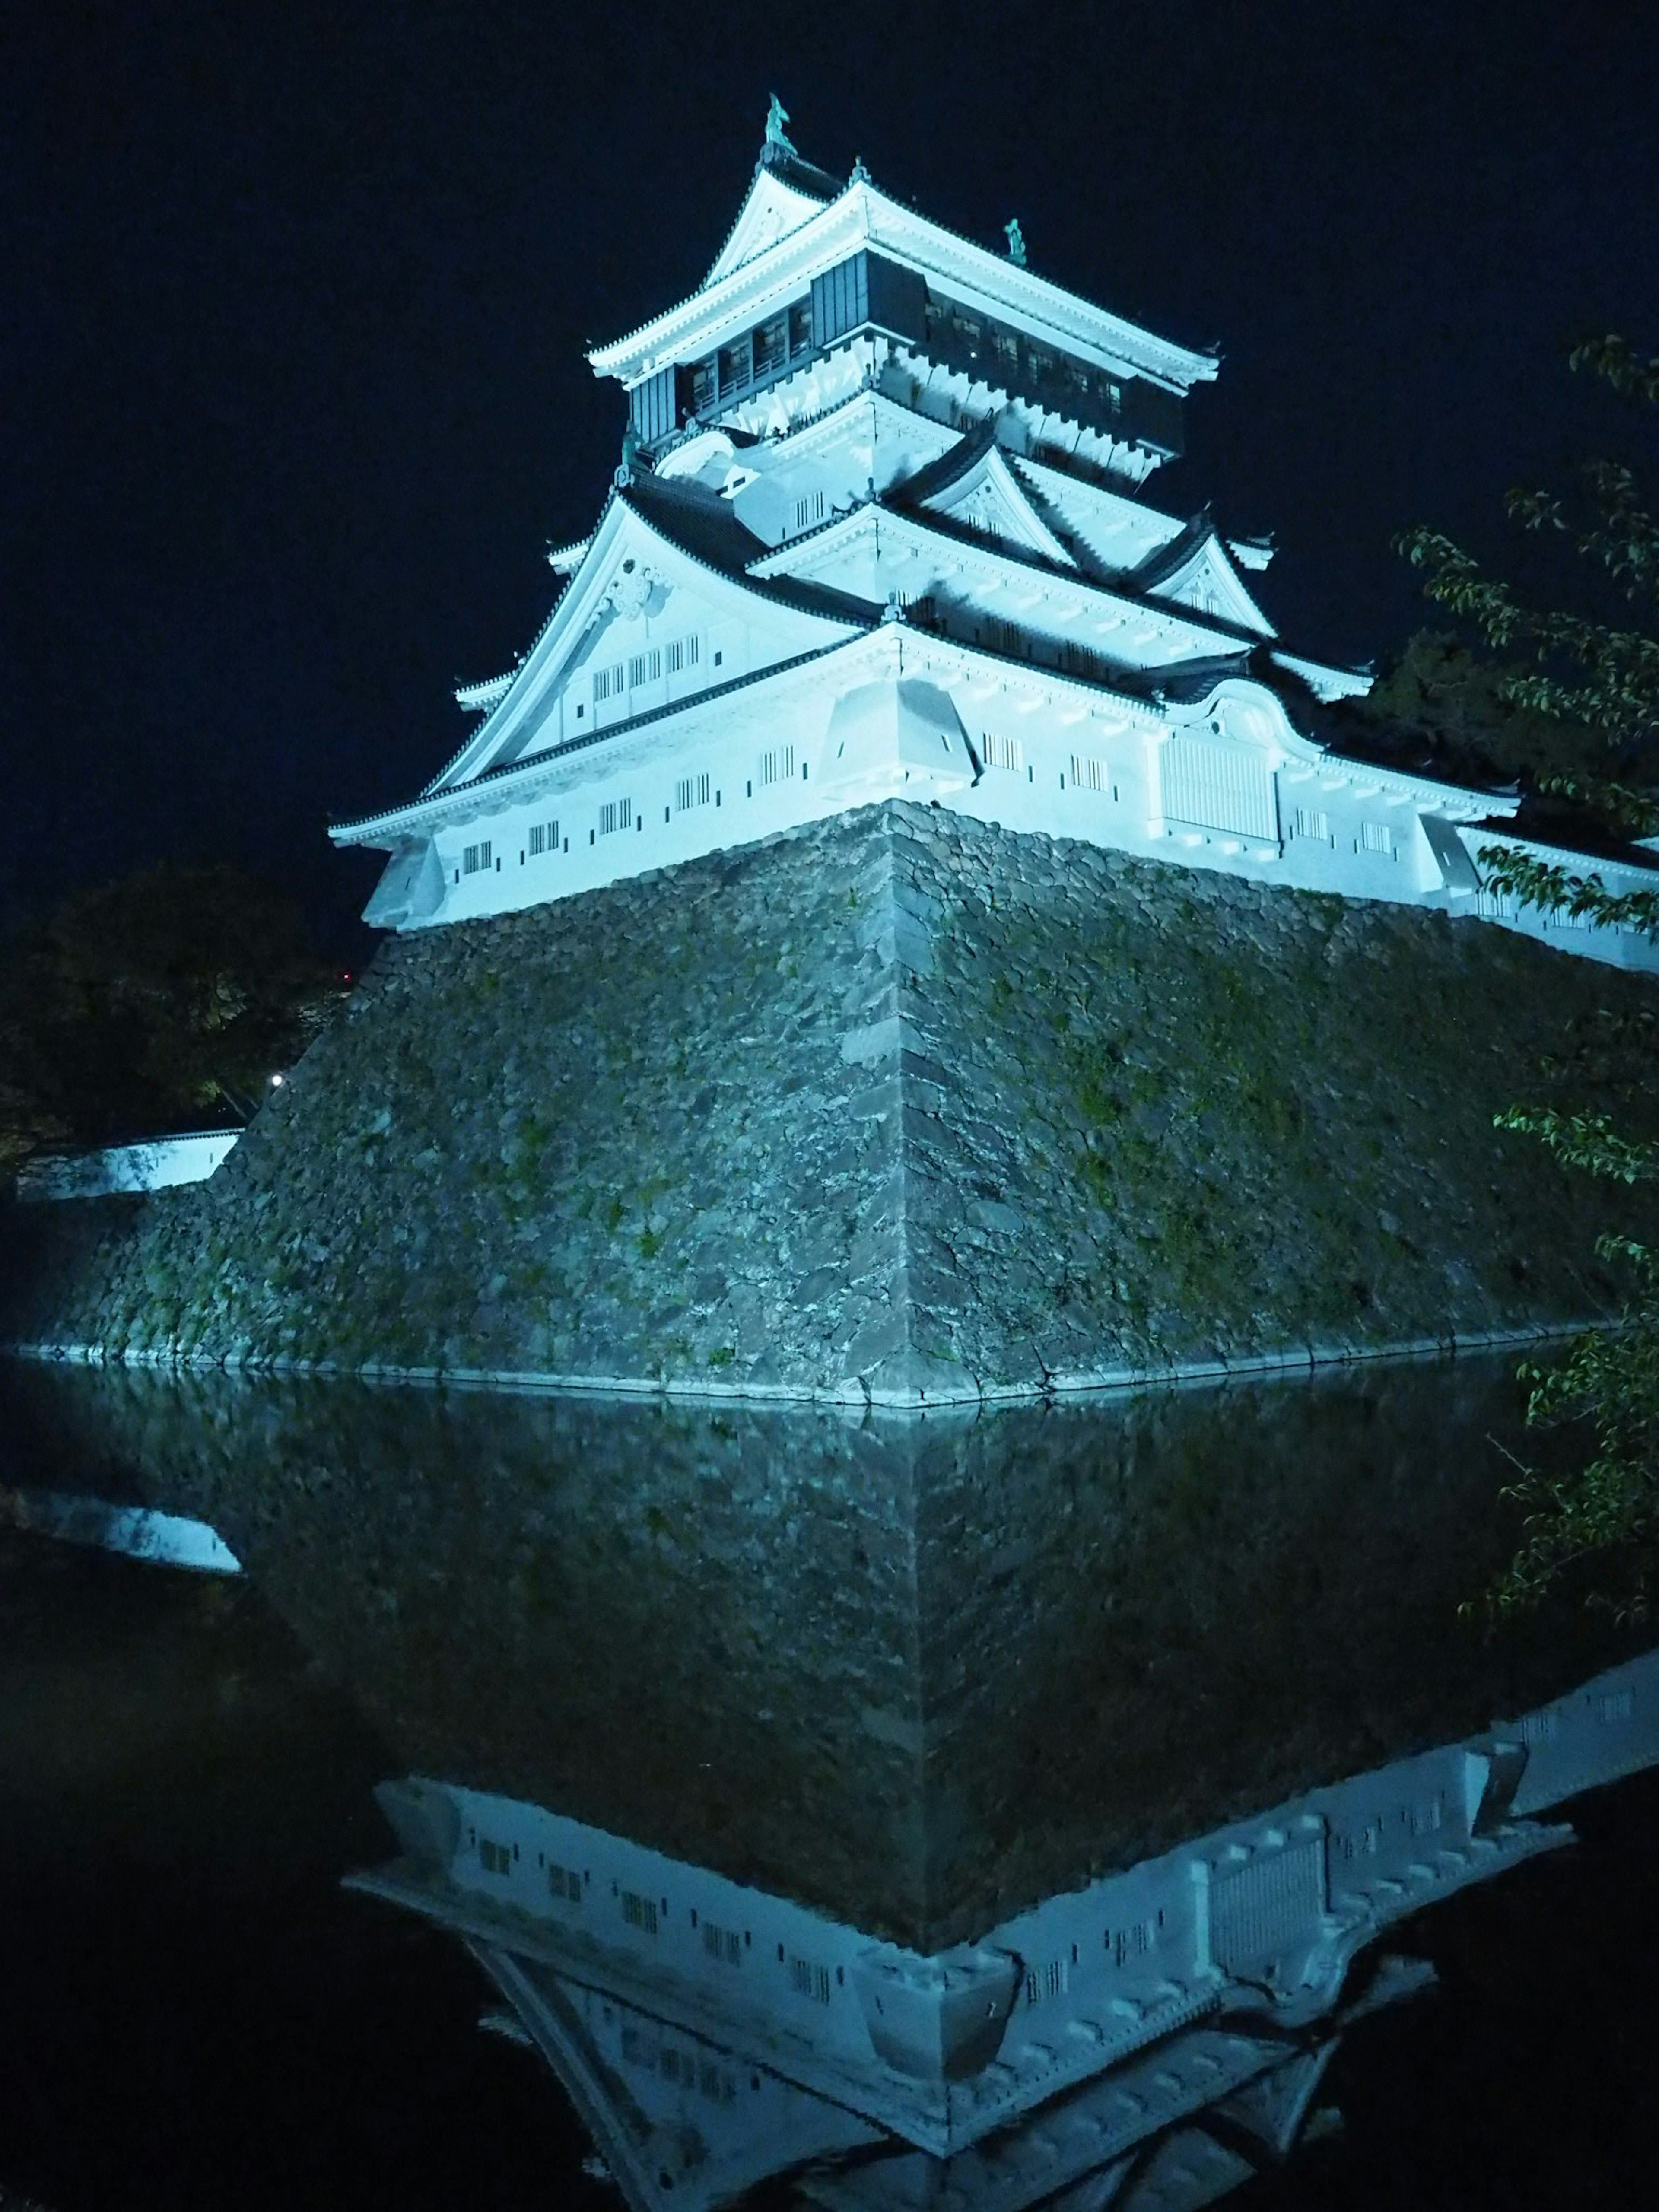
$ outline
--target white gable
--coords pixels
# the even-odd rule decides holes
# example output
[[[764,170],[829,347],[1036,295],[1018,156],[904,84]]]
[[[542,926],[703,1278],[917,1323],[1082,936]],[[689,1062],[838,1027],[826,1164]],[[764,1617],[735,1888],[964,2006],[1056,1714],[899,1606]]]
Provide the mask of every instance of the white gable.
[[[763,167],[757,173],[730,234],[704,281],[705,289],[749,262],[821,212],[825,203],[782,181],[772,169]]]
[[[1278,633],[1245,588],[1233,564],[1216,536],[1206,536],[1177,569],[1148,589],[1147,596],[1184,605],[1264,637],[1274,637]]]
[[[1033,551],[1068,568],[1077,567],[1070,553],[1043,521],[1011,473],[998,448],[991,447],[978,463],[921,502],[924,510]]]
[[[698,694],[852,634],[856,625],[801,611],[750,589],[686,553],[619,497],[609,507],[578,570],[528,657],[490,709],[483,726],[431,788],[450,788],[554,745],[592,736],[615,724],[689,701]]]
[[[1042,507],[1109,573],[1122,574],[1133,568],[1181,534],[1182,522],[1121,494],[1023,457],[1016,459],[1012,467],[1019,480],[1031,488]]]

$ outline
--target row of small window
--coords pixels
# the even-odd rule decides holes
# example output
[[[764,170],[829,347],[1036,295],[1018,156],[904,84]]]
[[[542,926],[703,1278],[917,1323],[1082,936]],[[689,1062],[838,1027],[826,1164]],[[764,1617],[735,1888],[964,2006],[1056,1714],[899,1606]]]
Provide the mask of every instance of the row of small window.
[[[1332,846],[1334,842],[1329,816],[1324,810],[1297,808],[1291,822],[1291,833],[1297,839],[1308,840]],[[1397,851],[1395,833],[1389,825],[1369,821],[1362,823],[1359,837],[1354,842],[1354,851],[1395,858]]]
[[[1102,1931],[1104,1953],[1120,1966],[1131,1960],[1146,1956],[1158,1948],[1165,1922],[1164,1911],[1160,1908],[1152,1917]],[[1070,1967],[1080,1964],[1080,1946],[1074,1942],[1070,1948],[1070,1955],[1027,1966],[1025,1983],[1025,2002],[1030,2006],[1065,1994],[1069,1989]]]
[[[690,367],[690,410],[702,419],[720,402],[810,354],[813,345],[811,297],[798,302]]]
[[[699,638],[694,634],[629,657],[628,660],[592,672],[592,696],[595,704],[624,696],[626,691],[698,665],[700,656]],[[722,655],[715,653],[714,665],[720,665]]]
[[[485,840],[464,847],[461,868],[456,872],[456,880],[479,872],[500,872],[501,861],[494,852],[493,841]],[[555,819],[530,826],[526,844],[529,856],[534,857],[560,850],[560,823]]]
[[[1073,788],[1093,791],[1116,800],[1119,794],[1109,763],[1098,758],[1073,755],[1070,757],[1070,774]],[[1015,772],[1026,766],[1021,740],[988,732],[981,734],[982,757],[986,766]],[[1027,766],[1028,781],[1034,781],[1034,772]],[[1066,775],[1060,775],[1060,788],[1066,787]]]
[[[1027,340],[1022,334],[945,301],[929,299],[924,310],[928,335],[936,339],[946,333],[976,359],[982,347],[994,362],[1018,374],[1023,362],[1025,374],[1037,383],[1060,383],[1080,393],[1091,394],[1115,414],[1121,405],[1121,386],[1113,377],[1073,357],[1059,356]]]
[[[476,1838],[479,1864],[484,1872],[503,1877],[508,1875],[518,1856],[518,1847],[483,1837]],[[554,1897],[570,1902],[582,1902],[584,1877],[580,1872],[562,1866],[547,1864],[546,1872],[550,1892]]]
[[[708,772],[702,772],[678,780],[673,787],[672,811],[683,812],[720,801]],[[643,825],[643,815],[635,816],[631,798],[601,805],[596,832],[589,834],[608,836]],[[556,818],[527,828],[526,849],[529,858],[556,854],[562,849],[561,823]],[[793,779],[795,758],[793,747],[785,746],[761,756],[761,781],[763,786]],[[500,870],[490,840],[465,847],[459,876]],[[752,780],[746,788],[752,797]]]
[[[1085,789],[1103,794],[1115,801],[1118,797],[1118,787],[1112,779],[1109,764],[1099,758],[1075,756],[1071,756],[1071,772],[1073,789]]]
[[[779,1963],[787,1962],[792,1988],[797,1992],[826,2006],[830,2002],[831,1979],[828,1966],[787,1954],[781,1942],[776,1947]],[[668,1901],[621,1889],[614,1882],[624,1923],[654,1938],[668,1916]],[[751,1939],[746,1929],[740,1939],[737,1932],[707,1922],[702,1928],[703,1948],[709,1956],[730,1966],[738,1966]],[[836,1968],[836,1983],[844,1983],[844,1969]],[[694,1909],[690,1915],[693,1926],[697,1926],[698,1915]]]
[[[638,2026],[625,2022],[621,2028],[621,2054],[625,2063],[660,2072],[664,2079],[699,2094],[712,2101],[726,2106],[736,2103],[737,2077],[712,2061],[663,2042],[653,2051]]]

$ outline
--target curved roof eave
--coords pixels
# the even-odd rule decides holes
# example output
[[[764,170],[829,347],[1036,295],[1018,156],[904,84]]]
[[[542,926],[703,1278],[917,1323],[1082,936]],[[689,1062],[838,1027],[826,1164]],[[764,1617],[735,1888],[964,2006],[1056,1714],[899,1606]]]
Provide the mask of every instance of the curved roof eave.
[[[797,289],[864,244],[885,248],[926,276],[992,293],[1011,308],[1048,327],[1060,341],[1090,349],[1184,391],[1218,374],[1218,357],[1169,341],[889,199],[867,182],[855,180],[820,212],[750,258],[618,339],[590,349],[587,356],[595,374],[631,384],[682,356],[688,358],[752,320],[771,293],[788,283]]]

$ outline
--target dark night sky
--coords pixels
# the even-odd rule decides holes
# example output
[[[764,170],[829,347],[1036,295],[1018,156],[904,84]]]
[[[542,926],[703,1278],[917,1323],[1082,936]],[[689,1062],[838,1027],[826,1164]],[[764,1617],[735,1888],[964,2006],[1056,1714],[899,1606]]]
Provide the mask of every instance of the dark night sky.
[[[740,10],[483,4],[41,3],[0,28],[0,699],[10,779],[0,821],[0,911],[155,858],[240,858],[283,875],[342,947],[374,868],[329,852],[325,821],[411,793],[449,756],[464,727],[449,686],[496,672],[531,640],[553,595],[542,549],[591,525],[618,451],[623,403],[586,368],[582,341],[615,337],[699,282],[746,187],[774,86],[804,153],[841,173],[861,153],[880,185],[988,244],[1018,212],[1037,270],[1183,341],[1223,344],[1223,374],[1189,411],[1190,459],[1153,480],[1152,496],[1184,513],[1212,498],[1224,528],[1274,531],[1281,550],[1263,593],[1291,646],[1340,658],[1386,657],[1423,617],[1389,534],[1422,519],[1501,554],[1503,487],[1553,477],[1619,428],[1559,365],[1572,337],[1607,328],[1659,349],[1659,30],[1638,7],[1222,4]]]

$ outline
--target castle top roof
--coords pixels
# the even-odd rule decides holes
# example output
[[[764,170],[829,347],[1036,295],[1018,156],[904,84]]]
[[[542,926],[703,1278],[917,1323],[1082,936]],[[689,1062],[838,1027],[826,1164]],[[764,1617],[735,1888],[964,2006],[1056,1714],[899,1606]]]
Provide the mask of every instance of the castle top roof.
[[[619,339],[589,351],[594,373],[633,386],[671,364],[690,362],[809,292],[813,280],[862,250],[873,250],[918,275],[963,305],[1000,318],[1063,351],[1122,374],[1143,375],[1178,393],[1217,375],[1216,355],[1181,346],[1080,297],[1007,257],[969,240],[888,197],[858,167],[844,186],[786,146],[769,143],[732,229],[700,289]]]

